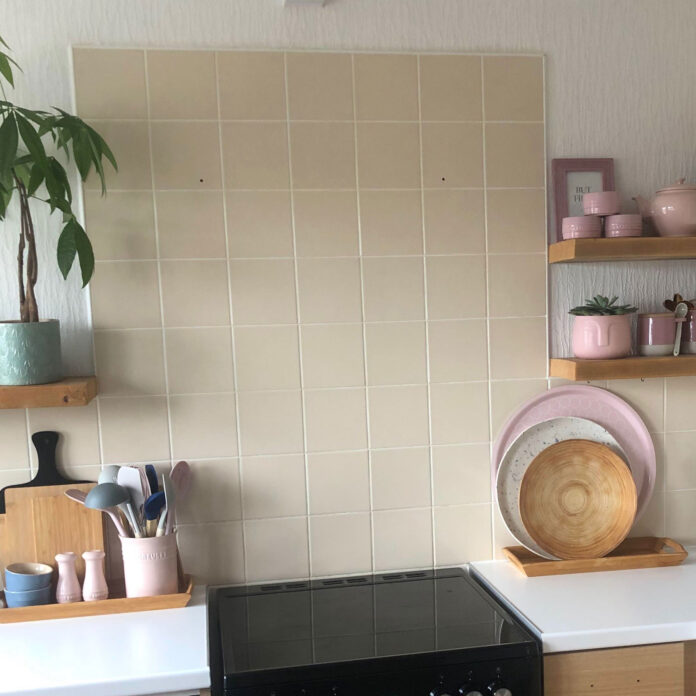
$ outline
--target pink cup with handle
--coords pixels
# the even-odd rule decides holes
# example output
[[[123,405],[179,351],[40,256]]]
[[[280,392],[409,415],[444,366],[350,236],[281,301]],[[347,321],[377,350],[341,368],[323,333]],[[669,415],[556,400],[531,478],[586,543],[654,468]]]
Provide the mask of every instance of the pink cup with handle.
[[[178,552],[175,533],[156,537],[130,538],[121,537],[122,552],[124,567],[124,573],[127,597],[137,597],[152,596],[177,593],[178,589],[177,558]]]

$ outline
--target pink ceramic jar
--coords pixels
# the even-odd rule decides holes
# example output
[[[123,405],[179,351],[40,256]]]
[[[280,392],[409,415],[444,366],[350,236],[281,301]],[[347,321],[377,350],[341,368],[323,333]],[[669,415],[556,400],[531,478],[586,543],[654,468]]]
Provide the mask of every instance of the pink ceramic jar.
[[[682,337],[680,350],[681,354],[696,354],[696,310],[690,310],[687,314],[682,330]]]
[[[631,353],[631,314],[600,316],[574,316],[572,339],[573,354],[576,358],[587,359],[610,359],[626,357]]]
[[[664,356],[673,354],[676,333],[676,321],[674,313],[668,312],[664,313],[647,313],[639,315],[638,328],[638,341],[640,354],[646,356]]]
[[[601,237],[601,221],[599,217],[592,215],[568,217],[562,219],[562,235],[564,239],[589,238],[594,238]]]
[[[609,216],[605,220],[605,236],[610,238],[623,237],[640,237],[642,234],[642,217],[637,214],[618,214]]]
[[[613,215],[619,212],[620,208],[619,194],[615,191],[604,191],[602,192],[586,193],[583,197],[583,208],[585,215],[595,215],[604,216]]]
[[[175,533],[156,537],[130,538],[121,537],[122,553],[127,597],[136,597],[151,596],[176,593],[178,589],[177,560],[178,553]]]

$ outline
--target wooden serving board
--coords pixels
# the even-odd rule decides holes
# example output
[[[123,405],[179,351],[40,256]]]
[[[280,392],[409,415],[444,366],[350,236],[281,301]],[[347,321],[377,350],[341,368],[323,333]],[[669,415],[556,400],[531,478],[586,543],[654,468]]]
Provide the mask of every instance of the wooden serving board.
[[[636,537],[626,539],[613,551],[604,557],[591,559],[551,560],[541,558],[522,546],[508,547],[502,549],[505,555],[526,577],[535,577],[566,574],[675,566],[681,564],[688,556],[686,549],[679,543],[669,538],[649,537]]]
[[[120,596],[104,600],[87,602],[78,602],[66,604],[51,604],[36,606],[0,609],[0,624],[90,616],[105,614],[114,614],[165,609],[182,608],[189,603],[193,589],[193,581],[190,577],[186,576],[179,593],[147,597],[131,598]]]
[[[82,552],[94,549],[104,550],[103,514],[87,508],[65,497],[64,492],[72,487],[87,492],[95,483],[6,489],[6,513],[2,524],[4,528],[2,539],[4,544],[1,556],[5,564],[16,562],[40,562],[56,567],[54,557],[57,553],[72,551],[77,554],[76,570],[80,579],[84,576],[84,562],[81,556]]]

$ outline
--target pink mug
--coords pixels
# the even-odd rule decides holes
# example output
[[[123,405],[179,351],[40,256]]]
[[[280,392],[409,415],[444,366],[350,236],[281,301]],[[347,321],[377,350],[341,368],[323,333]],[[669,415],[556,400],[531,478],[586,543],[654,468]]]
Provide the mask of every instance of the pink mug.
[[[178,592],[177,553],[176,533],[155,537],[131,538],[120,537],[124,567],[124,573],[127,597],[139,597],[172,594]]]
[[[665,313],[640,314],[638,321],[638,341],[640,354],[646,356],[666,356],[672,354],[676,336],[676,321],[674,313]]]

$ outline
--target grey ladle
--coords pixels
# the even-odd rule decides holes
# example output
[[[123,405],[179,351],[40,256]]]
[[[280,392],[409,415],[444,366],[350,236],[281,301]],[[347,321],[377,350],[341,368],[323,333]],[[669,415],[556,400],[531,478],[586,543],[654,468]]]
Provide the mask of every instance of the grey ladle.
[[[115,483],[100,483],[91,490],[87,495],[85,502],[86,507],[103,510],[116,507],[127,512],[131,512],[130,495],[127,489]],[[137,526],[133,527],[132,521],[130,523],[135,535],[138,536],[137,530]]]
[[[132,503],[132,499],[129,490],[124,488],[128,493],[128,499],[118,506],[125,516],[136,537],[142,536],[135,514]],[[117,465],[106,465],[99,474],[98,480],[99,484],[112,484],[117,485],[117,479],[121,467]]]
[[[126,529],[125,529],[119,516],[117,508],[106,508],[101,510],[109,515],[117,530],[120,536],[128,537],[129,535]],[[65,491],[65,495],[72,500],[88,507],[85,502],[87,497],[86,493],[77,489],[70,489]]]

